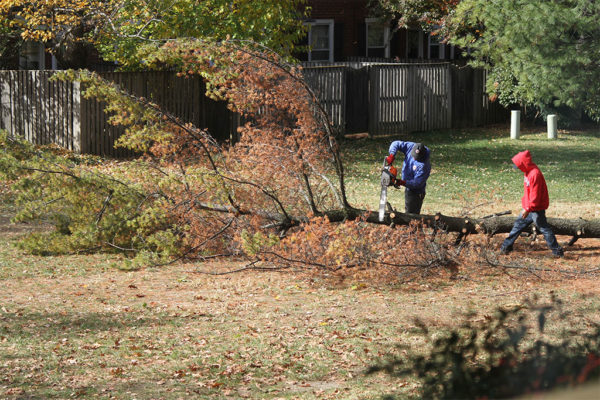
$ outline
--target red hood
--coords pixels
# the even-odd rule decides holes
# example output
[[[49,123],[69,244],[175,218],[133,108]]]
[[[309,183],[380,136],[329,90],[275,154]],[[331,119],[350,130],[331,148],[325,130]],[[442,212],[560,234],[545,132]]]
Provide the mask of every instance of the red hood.
[[[513,157],[512,161],[522,172],[526,173],[537,166],[532,162],[531,155],[528,149],[524,151],[520,152]]]

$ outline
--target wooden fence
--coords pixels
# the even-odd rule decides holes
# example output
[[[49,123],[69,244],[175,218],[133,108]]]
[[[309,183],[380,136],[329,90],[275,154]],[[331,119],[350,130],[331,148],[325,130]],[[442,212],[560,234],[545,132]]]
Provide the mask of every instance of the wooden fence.
[[[402,132],[419,131],[447,128],[451,128],[451,92],[449,70],[449,64],[429,64],[423,65],[406,64],[402,65],[380,65],[372,66],[369,71],[371,87],[370,96],[369,131],[372,135],[384,135]]]
[[[47,144],[54,143],[77,152],[81,152],[80,105],[80,99],[79,84],[49,81],[51,73],[35,71],[0,71],[0,129],[4,129],[13,134],[22,136],[27,140],[36,144]]]
[[[216,102],[205,95],[205,84],[200,77],[178,77],[175,73],[167,72],[104,72],[99,75],[106,79],[119,85],[121,89],[136,96],[145,98],[158,105],[184,122],[188,122],[199,128],[206,128],[217,140],[229,140],[235,135],[238,124],[236,115],[229,110],[224,102]],[[129,150],[121,148],[114,149],[114,143],[123,132],[123,127],[110,124],[104,110],[105,104],[92,99],[81,99],[81,151],[87,153],[120,157],[133,155]]]
[[[346,116],[346,101],[347,97],[346,92],[346,77],[348,68],[341,66],[324,66],[322,67],[307,67],[303,69],[304,78],[308,84],[315,93],[324,109],[326,110],[334,127],[341,133],[340,129],[345,126]]]
[[[46,144],[55,143],[70,150],[77,152],[117,157],[125,157],[135,155],[125,148],[114,148],[115,142],[123,132],[123,127],[112,125],[109,121],[109,116],[104,112],[105,104],[94,99],[83,99],[79,82],[64,82],[51,80],[54,71],[0,71],[0,129],[4,129],[14,135],[22,136],[27,140],[37,144]],[[200,77],[184,78],[170,72],[118,73],[114,72],[101,72],[101,76],[118,84],[120,88],[132,94],[146,98],[162,107],[185,122],[189,122],[200,128],[206,128],[219,140],[228,140],[235,136],[239,117],[229,110],[224,102],[218,102],[206,97],[204,83]]]
[[[419,130],[451,128],[451,105],[449,64],[407,64],[352,62],[342,62],[334,66],[306,64],[303,70],[307,81],[315,91],[329,113],[338,132],[345,133],[368,132],[372,135],[384,135]]]
[[[452,87],[451,101],[452,107],[452,128],[460,128],[498,123],[508,121],[510,117],[510,111],[496,102],[491,101],[486,93],[485,88],[487,77],[487,71],[465,67],[461,67],[451,66],[450,71],[451,75]]]
[[[374,63],[354,62],[337,63],[333,66],[307,64],[304,69],[307,81],[315,90],[332,117],[332,121],[338,132],[345,133],[367,132],[373,136],[439,129],[460,128],[508,121],[509,110],[489,100],[485,91],[486,72],[468,67],[459,67],[446,63]]]
[[[485,72],[466,67],[458,68],[447,63],[407,64],[378,64],[362,63],[358,65],[309,66],[303,69],[306,81],[313,88],[339,134],[367,132],[374,136],[435,129],[459,128],[508,121],[510,112],[496,103],[490,102],[485,93]],[[105,105],[93,99],[87,100],[82,97],[79,83],[51,81],[52,71],[0,71],[0,128],[38,144],[54,143],[77,152],[120,157],[133,155],[128,150],[114,148],[115,142],[124,129],[110,124],[104,110]],[[240,117],[227,109],[226,104],[206,98],[204,84],[200,77],[184,78],[170,72],[154,72],[132,73],[102,72],[101,76],[116,83],[123,89],[135,95],[149,99],[184,121],[206,129],[219,140],[235,140]]]

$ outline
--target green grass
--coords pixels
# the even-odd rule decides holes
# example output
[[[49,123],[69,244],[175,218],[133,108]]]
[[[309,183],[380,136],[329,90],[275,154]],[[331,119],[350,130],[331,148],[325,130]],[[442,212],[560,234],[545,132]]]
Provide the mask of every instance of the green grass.
[[[527,149],[531,151],[534,162],[540,167],[547,181],[551,203],[550,213],[554,216],[564,216],[592,218],[600,218],[600,210],[597,206],[600,198],[600,130],[574,131],[561,131],[558,140],[548,140],[545,132],[533,129],[524,131],[519,140],[510,140],[508,127],[493,129],[475,129],[414,133],[381,138],[346,139],[342,142],[343,156],[347,170],[348,192],[351,203],[375,209],[378,205],[380,168],[383,158],[387,155],[389,144],[394,140],[424,142],[432,151],[432,172],[428,181],[427,194],[423,208],[423,213],[465,213],[480,204],[485,204],[472,213],[476,216],[508,209],[518,211],[523,190],[522,183],[523,174],[513,169],[511,159],[517,152]],[[388,192],[388,200],[396,209],[403,210],[404,205],[403,192],[392,190]],[[578,215],[572,215],[573,205],[578,211]]]

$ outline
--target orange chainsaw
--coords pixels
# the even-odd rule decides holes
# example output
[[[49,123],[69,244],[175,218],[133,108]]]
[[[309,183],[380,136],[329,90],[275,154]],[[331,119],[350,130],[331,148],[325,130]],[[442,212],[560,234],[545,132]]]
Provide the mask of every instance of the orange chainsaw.
[[[398,171],[393,165],[390,165],[384,160],[381,178],[381,190],[379,208],[379,222],[383,222],[385,215],[385,210],[387,203],[387,189],[388,187],[396,184],[396,180]]]

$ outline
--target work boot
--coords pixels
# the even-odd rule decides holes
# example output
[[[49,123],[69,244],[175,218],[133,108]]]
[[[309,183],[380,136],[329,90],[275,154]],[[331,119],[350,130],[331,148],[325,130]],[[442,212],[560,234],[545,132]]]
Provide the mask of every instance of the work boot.
[[[553,252],[553,256],[556,258],[564,258],[564,251],[561,249],[555,252]]]
[[[500,253],[503,255],[507,255],[511,252],[512,252],[513,250],[512,246],[509,246],[505,247],[501,247],[500,249]]]

